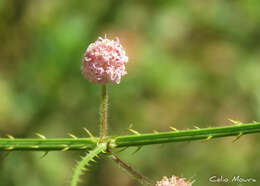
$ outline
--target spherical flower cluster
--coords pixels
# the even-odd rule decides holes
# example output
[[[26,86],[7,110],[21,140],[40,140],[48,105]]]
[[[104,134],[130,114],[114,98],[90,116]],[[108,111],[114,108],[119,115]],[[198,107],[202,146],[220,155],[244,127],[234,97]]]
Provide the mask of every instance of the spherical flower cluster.
[[[112,40],[105,38],[100,37],[98,40],[90,44],[85,53],[82,62],[82,73],[86,79],[87,79],[91,82],[101,84],[111,83],[114,84],[119,84],[122,77],[127,74],[125,67],[128,61],[128,58],[125,51],[119,41],[120,39]]]
[[[165,177],[164,176],[162,180],[157,182],[156,185],[157,186],[191,186],[192,184],[192,183],[188,181],[187,182],[185,178],[179,178],[175,176],[173,176],[169,178]]]

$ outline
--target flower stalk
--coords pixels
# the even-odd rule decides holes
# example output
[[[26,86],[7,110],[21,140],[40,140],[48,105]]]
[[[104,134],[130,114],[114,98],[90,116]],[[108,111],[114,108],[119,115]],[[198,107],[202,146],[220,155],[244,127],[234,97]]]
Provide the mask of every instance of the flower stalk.
[[[100,129],[101,135],[100,133],[101,138],[105,138],[103,137],[107,136],[107,122],[108,106],[108,98],[107,89],[106,85],[102,85],[102,100],[101,104],[100,119],[100,127],[101,131]]]

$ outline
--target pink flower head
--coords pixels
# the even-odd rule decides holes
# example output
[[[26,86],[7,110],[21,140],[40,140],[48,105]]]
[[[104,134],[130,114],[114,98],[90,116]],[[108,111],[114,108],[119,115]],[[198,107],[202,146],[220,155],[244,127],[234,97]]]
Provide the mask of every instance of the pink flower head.
[[[157,182],[156,185],[157,186],[191,186],[192,184],[192,183],[188,181],[187,182],[185,178],[179,178],[175,176],[173,176],[169,178],[165,177],[164,176],[162,180]]]
[[[128,58],[125,51],[119,41],[119,39],[113,40],[108,39],[99,37],[99,39],[93,43],[90,44],[86,51],[84,55],[82,67],[82,73],[86,79],[87,79],[91,82],[101,84],[111,83],[114,84],[116,83],[119,84],[121,77],[127,74],[125,67],[128,61]]]

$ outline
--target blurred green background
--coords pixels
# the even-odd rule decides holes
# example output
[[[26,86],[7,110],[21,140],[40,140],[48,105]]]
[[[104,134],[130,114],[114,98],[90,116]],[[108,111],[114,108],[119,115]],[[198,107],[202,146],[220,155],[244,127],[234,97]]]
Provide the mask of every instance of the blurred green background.
[[[200,127],[230,125],[226,118],[247,122],[260,121],[260,0],[238,0],[234,1],[218,0],[207,1],[203,0],[189,1],[183,0],[169,1],[149,0],[123,1],[114,0],[80,1],[43,0],[0,0],[0,136],[11,134],[16,137],[36,137],[34,133],[39,132],[50,138],[66,137],[68,132],[80,137],[87,136],[81,128],[86,127],[98,136],[98,113],[100,101],[100,86],[88,82],[81,74],[80,67],[83,54],[89,44],[105,34],[110,38],[119,37],[129,56],[128,75],[124,77],[119,85],[109,86],[109,111],[110,135],[128,134],[127,129],[132,122],[134,129],[140,132],[168,131],[170,125],[180,129],[192,128],[194,124]],[[207,143],[195,142],[147,146],[134,155],[135,148],[131,148],[119,154],[121,158],[152,180],[160,180],[162,176],[179,175],[195,181],[194,186],[237,185],[239,183],[210,183],[209,178],[214,175],[231,178],[238,175],[245,178],[254,178],[258,182],[240,184],[247,186],[260,184],[260,153],[259,134],[243,136],[238,142],[232,143],[233,138],[227,138],[212,140]],[[7,156],[1,151],[0,156],[0,186],[65,186],[69,184],[75,162],[83,152],[51,152],[41,160],[42,152],[14,152]],[[88,173],[83,176],[81,186],[136,186],[140,185],[110,160],[106,159],[94,164]]]

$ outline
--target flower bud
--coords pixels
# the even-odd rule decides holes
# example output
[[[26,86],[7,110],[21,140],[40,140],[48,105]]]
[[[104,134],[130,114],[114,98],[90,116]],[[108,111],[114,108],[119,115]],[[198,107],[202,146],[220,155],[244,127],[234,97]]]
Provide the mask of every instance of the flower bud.
[[[164,176],[162,180],[161,181],[157,181],[156,186],[191,186],[192,184],[192,183],[188,181],[184,178],[179,178],[175,176],[171,176],[173,177],[168,178]]]
[[[111,83],[114,84],[119,84],[122,77],[127,74],[125,67],[128,61],[128,58],[125,51],[119,41],[119,39],[113,40],[108,39],[105,37],[104,39],[100,37],[98,40],[90,44],[85,53],[82,62],[82,73],[86,79],[87,79],[91,82],[101,84]]]

